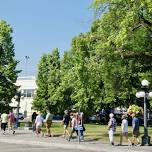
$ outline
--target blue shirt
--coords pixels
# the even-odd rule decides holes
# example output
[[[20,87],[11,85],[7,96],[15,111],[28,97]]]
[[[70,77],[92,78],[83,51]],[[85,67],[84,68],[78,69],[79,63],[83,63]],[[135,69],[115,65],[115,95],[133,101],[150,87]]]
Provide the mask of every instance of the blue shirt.
[[[139,131],[139,119],[135,117],[134,117],[132,121],[133,130],[136,131],[134,130]]]

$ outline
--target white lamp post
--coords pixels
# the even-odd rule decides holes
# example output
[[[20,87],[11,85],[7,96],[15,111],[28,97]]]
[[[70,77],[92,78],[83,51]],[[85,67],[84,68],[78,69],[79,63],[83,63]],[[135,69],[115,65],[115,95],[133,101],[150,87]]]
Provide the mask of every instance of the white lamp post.
[[[142,83],[141,81],[143,91],[137,92],[136,95],[137,98],[143,98],[144,100],[144,136],[142,136],[142,145],[150,145],[150,136],[148,136],[147,121],[147,113],[148,115],[147,110],[147,99],[148,97],[152,97],[152,92],[149,92],[148,89],[149,82],[146,80],[142,80]]]

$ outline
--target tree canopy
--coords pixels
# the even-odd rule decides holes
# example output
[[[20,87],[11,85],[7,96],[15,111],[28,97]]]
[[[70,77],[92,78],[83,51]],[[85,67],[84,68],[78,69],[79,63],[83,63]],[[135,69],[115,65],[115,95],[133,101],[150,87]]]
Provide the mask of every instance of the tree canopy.
[[[0,107],[2,107],[1,111],[6,106],[8,106],[11,101],[11,100],[14,96],[16,92],[17,86],[16,88],[15,84],[18,74],[21,71],[16,70],[16,67],[18,62],[15,58],[14,47],[14,45],[12,41],[12,37],[11,35],[13,31],[11,27],[6,22],[1,20],[0,23]]]
[[[142,79],[146,79],[152,84],[152,16],[152,5],[151,0],[92,0],[92,6],[95,11],[96,18],[92,23],[90,31],[80,34],[72,39],[71,48],[64,53],[63,57],[59,59],[59,54],[53,51],[49,60],[52,61],[48,65],[49,70],[47,79],[48,81],[48,97],[52,107],[55,106],[58,110],[55,111],[61,112],[67,108],[75,108],[80,109],[88,113],[91,113],[102,108],[113,108],[117,106],[123,106],[127,107],[135,103],[141,105],[142,103],[135,98],[135,94],[138,89],[140,89],[141,84],[140,83]]]

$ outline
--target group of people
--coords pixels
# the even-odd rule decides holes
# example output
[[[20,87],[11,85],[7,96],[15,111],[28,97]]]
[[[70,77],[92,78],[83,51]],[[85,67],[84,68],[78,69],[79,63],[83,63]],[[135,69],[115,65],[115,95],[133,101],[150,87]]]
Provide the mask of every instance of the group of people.
[[[84,124],[83,121],[83,113],[76,112],[74,113],[70,112],[67,110],[65,110],[62,122],[63,128],[64,129],[63,134],[63,136],[65,139],[67,135],[68,137],[68,141],[70,141],[74,132],[76,132],[76,134],[80,136],[80,140],[82,141],[84,140],[84,136],[83,133],[85,130]],[[32,127],[34,132],[36,132],[37,136],[41,135],[42,136],[44,135],[42,131],[42,126],[44,126],[45,125],[47,132],[46,136],[51,137],[53,136],[53,132],[52,132],[51,128],[53,116],[48,110],[45,119],[40,111],[38,114],[35,111],[32,115]],[[71,127],[71,131],[69,131],[69,127]]]
[[[122,115],[121,131],[120,138],[120,144],[118,145],[122,145],[123,140],[124,136],[125,138],[128,143],[128,145],[135,145],[139,144],[139,134],[140,136],[139,127],[139,120],[136,116],[135,113],[132,113],[132,139],[129,139],[128,136],[128,124],[127,115]],[[108,129],[110,144],[113,145],[114,145],[114,135],[116,131],[116,129],[117,123],[113,113],[110,113],[109,116],[110,118],[108,124]]]
[[[72,112],[70,113],[69,111],[65,110],[64,113],[65,111],[65,115],[64,115],[62,123],[63,123],[64,129],[63,137],[65,137],[67,133],[68,137],[68,141],[70,141],[74,132],[76,132],[77,136],[79,136],[81,141],[85,140],[84,139],[84,135],[83,133],[85,130],[83,119],[83,113],[78,112],[76,113],[72,113]],[[71,128],[71,132],[69,132],[68,127],[69,125]]]
[[[51,128],[53,116],[48,110],[45,118],[45,120],[41,112],[38,113],[38,114],[35,112],[33,112],[32,117],[32,128],[34,133],[35,131],[38,137],[41,133],[43,136],[42,127],[45,122],[45,124],[47,132],[46,136],[50,137],[54,135],[53,134],[51,130]]]
[[[6,129],[8,125],[8,129],[10,133],[11,131],[13,135],[15,132],[15,123],[16,119],[14,113],[10,110],[8,114],[5,112],[1,114],[0,119],[1,129],[3,132],[3,134],[6,134]]]
[[[83,113],[77,112],[70,112],[67,110],[65,110],[64,113],[65,113],[63,117],[62,123],[64,131],[63,130],[63,135],[64,139],[67,135],[68,137],[68,141],[70,141],[74,132],[76,132],[77,136],[79,136],[81,141],[85,140],[84,139],[84,133],[85,129],[83,119]],[[139,127],[139,120],[136,116],[135,113],[132,113],[132,136],[133,134],[132,139],[129,139],[128,136],[128,124],[127,115],[122,115],[121,131],[120,138],[120,144],[121,146],[124,138],[125,138],[129,145],[134,145],[139,144],[139,134],[140,136]],[[54,136],[53,135],[51,128],[53,116],[48,110],[45,119],[40,111],[38,114],[35,111],[32,115],[32,124],[33,132],[36,132],[37,136],[41,135],[39,134],[43,135],[42,128],[42,127],[44,123],[47,131],[47,132],[46,136],[50,137]],[[9,132],[15,133],[15,118],[16,120],[14,113],[10,110],[8,114],[5,111],[2,115],[1,113],[0,119],[1,129],[3,132],[4,135],[6,133],[6,129],[7,125],[8,127]],[[108,131],[110,143],[112,145],[114,145],[114,136],[116,131],[117,123],[113,113],[111,113],[109,114]],[[69,127],[71,127],[71,131],[69,131]]]

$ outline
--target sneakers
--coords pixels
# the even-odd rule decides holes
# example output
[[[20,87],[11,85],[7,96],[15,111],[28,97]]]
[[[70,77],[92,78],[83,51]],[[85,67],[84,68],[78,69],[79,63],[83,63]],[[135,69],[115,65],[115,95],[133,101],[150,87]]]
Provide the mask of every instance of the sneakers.
[[[15,134],[15,131],[13,131],[13,134]]]

